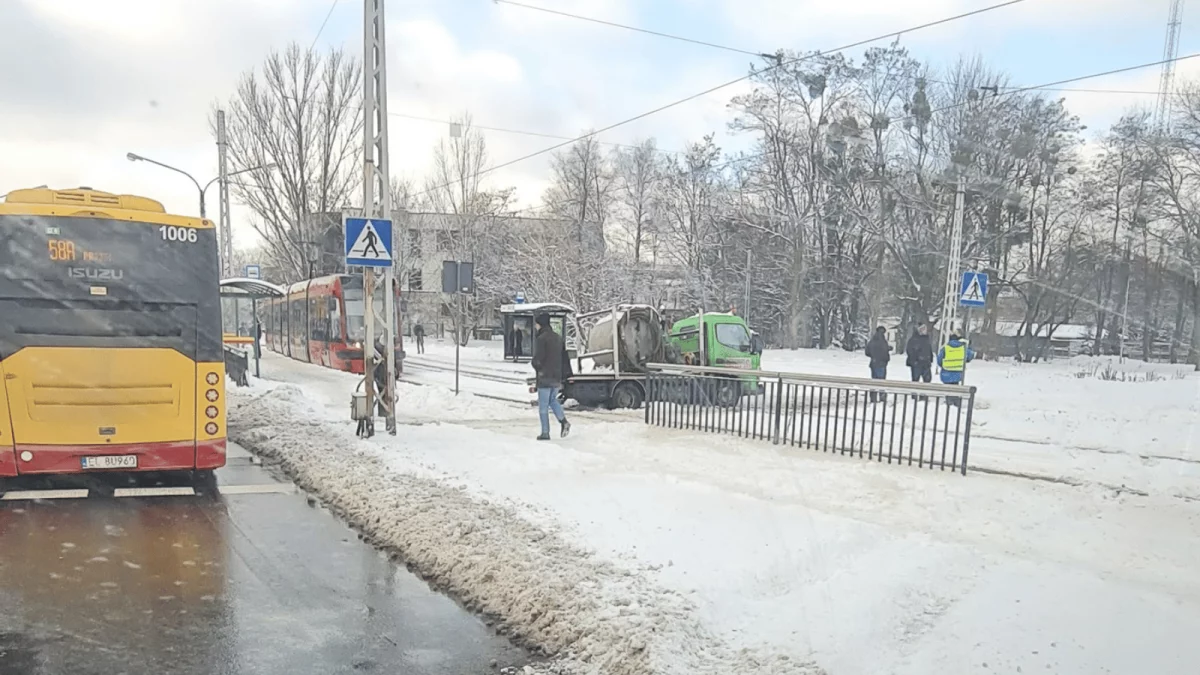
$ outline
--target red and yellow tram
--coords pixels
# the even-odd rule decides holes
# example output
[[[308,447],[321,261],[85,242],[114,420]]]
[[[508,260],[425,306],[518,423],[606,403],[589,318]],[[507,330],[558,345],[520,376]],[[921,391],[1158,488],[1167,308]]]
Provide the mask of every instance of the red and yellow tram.
[[[357,374],[363,374],[363,342],[365,338],[365,303],[362,276],[340,274],[321,277],[295,283],[288,287],[286,296],[265,301],[260,309],[264,344],[272,351],[299,360]],[[400,298],[397,290],[395,342],[397,375],[401,372],[404,354],[400,326]],[[374,300],[379,315],[383,315],[383,295],[377,295]]]

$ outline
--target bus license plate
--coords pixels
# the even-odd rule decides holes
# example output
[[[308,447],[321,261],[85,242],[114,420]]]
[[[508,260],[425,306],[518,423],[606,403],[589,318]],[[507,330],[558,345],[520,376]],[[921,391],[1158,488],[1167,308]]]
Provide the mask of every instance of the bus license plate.
[[[122,456],[93,456],[81,458],[82,465],[82,469],[124,469],[137,468],[137,455],[124,455]]]

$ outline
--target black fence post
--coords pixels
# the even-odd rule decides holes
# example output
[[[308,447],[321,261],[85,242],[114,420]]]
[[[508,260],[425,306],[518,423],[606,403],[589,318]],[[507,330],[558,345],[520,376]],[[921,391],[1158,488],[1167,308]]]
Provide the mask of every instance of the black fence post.
[[[780,433],[782,418],[783,386],[783,380],[780,376],[775,384],[774,407],[774,421],[773,444],[779,445],[780,440]],[[769,387],[763,391],[770,391]]]
[[[969,390],[965,426],[963,438],[962,465],[961,470],[962,475],[966,475],[967,469],[969,445],[971,431],[974,402],[976,391],[976,387],[970,385]]]
[[[651,423],[651,409],[653,397],[654,374],[650,373],[646,380],[646,395],[644,403],[644,423],[648,425]]]

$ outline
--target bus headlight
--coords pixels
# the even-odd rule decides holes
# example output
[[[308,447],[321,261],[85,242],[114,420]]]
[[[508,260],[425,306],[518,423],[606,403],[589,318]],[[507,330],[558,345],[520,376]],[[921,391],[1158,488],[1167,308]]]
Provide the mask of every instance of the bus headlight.
[[[214,389],[209,389],[206,393],[206,399],[210,402],[216,402],[219,397],[219,393]]]
[[[209,385],[214,386],[218,384],[220,380],[220,378],[218,374],[214,372],[209,372],[206,376],[206,381]]]
[[[206,434],[211,436],[218,434],[219,428],[217,424],[213,422],[206,423],[205,430]]]
[[[211,419],[213,419],[217,417],[219,413],[218,407],[213,406],[208,406],[205,411],[206,416]]]

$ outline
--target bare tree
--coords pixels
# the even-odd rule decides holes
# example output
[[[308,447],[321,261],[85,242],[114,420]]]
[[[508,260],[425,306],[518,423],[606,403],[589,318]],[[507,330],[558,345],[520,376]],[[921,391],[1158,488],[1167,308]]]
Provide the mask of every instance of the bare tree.
[[[618,200],[622,210],[621,223],[631,244],[634,267],[641,265],[645,247],[656,234],[656,222],[663,177],[663,162],[653,139],[648,139],[631,148],[617,151],[614,161],[617,175]]]
[[[488,162],[487,142],[481,132],[475,128],[469,115],[464,115],[453,123],[458,134],[448,139],[443,138],[435,149],[432,174],[426,178],[426,189],[418,196],[424,200],[422,206],[441,216],[441,224],[430,234],[438,238],[438,249],[450,259],[473,262],[475,271],[476,294],[454,294],[446,300],[457,338],[464,343],[497,300],[505,285],[501,279],[506,267],[498,257],[497,243],[499,236],[496,225],[497,218],[507,210],[513,194],[511,189],[491,191],[483,188],[481,178]]]
[[[314,214],[329,214],[349,205],[360,184],[361,130],[361,64],[338,49],[322,55],[293,44],[283,51],[270,54],[260,69],[245,73],[228,105],[227,122],[229,156],[234,168],[267,167],[241,174],[233,185],[234,194],[252,210],[251,224],[263,239],[265,256],[291,280],[307,275],[310,242],[326,242],[329,218],[313,218]]]

